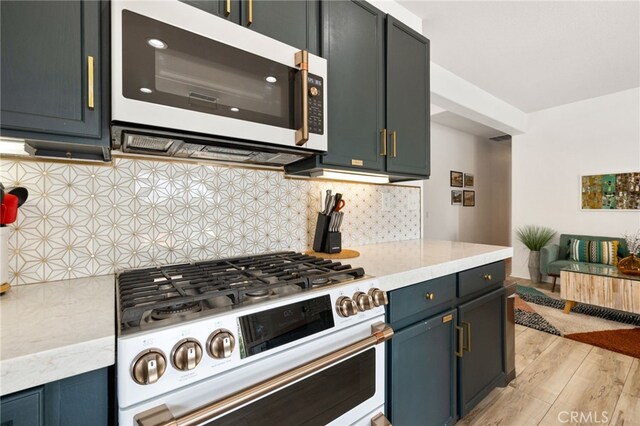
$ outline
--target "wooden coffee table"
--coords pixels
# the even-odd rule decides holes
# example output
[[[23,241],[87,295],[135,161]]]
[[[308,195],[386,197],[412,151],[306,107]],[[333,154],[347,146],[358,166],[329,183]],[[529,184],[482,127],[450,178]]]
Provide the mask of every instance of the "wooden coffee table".
[[[622,274],[615,268],[608,267],[595,264],[583,265],[576,264],[560,270],[561,285],[560,296],[567,301],[564,310],[567,315],[577,303],[584,303],[633,313],[640,314],[640,276],[634,276]]]

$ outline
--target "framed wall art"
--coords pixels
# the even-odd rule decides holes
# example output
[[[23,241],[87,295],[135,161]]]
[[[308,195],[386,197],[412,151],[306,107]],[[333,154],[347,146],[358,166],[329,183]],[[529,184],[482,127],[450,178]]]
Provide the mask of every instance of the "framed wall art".
[[[631,172],[629,173],[617,173],[581,176],[580,180],[581,200],[581,210],[632,210],[636,211],[640,210],[640,172]]]
[[[464,176],[463,172],[454,171],[450,171],[450,186],[453,187],[463,187],[463,176]]]
[[[463,206],[474,207],[475,205],[475,191],[471,190],[464,190],[463,193]]]
[[[465,173],[464,176],[464,187],[474,187],[474,175],[472,174]]]
[[[451,193],[451,205],[462,205],[463,195],[463,191],[461,190],[452,190]]]

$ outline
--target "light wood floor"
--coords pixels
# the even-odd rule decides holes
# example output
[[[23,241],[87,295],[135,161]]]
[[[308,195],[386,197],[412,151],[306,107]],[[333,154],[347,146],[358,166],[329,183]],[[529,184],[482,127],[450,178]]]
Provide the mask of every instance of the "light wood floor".
[[[640,360],[638,359],[521,326],[516,324],[516,366],[517,378],[506,387],[495,389],[464,419],[456,424],[483,426],[491,425],[512,426],[539,425],[601,425],[640,426]]]

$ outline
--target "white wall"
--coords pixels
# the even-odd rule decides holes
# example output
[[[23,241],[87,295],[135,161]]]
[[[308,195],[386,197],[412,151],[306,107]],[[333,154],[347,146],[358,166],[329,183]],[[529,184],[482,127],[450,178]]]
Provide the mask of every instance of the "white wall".
[[[640,171],[640,88],[621,92],[536,112],[529,115],[529,128],[527,133],[513,137],[512,179],[513,227],[529,224],[548,226],[562,233],[594,235],[617,236],[640,229],[640,212],[620,211],[580,211],[579,175],[584,175],[617,172]],[[514,239],[515,252],[512,275],[528,279],[527,263],[528,250]]]
[[[423,238],[503,245],[510,245],[510,177],[511,151],[510,144],[496,142],[475,136],[432,122],[431,127],[431,178],[424,182],[423,211],[424,217]],[[470,188],[476,191],[476,207],[452,206],[450,202],[451,190],[461,188],[450,188],[449,178],[451,170],[473,173],[475,177],[475,188]]]

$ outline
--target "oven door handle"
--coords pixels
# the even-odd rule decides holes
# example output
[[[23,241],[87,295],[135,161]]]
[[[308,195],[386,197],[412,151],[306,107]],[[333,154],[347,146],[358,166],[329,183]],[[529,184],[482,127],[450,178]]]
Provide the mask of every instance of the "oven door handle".
[[[178,417],[174,417],[167,405],[163,404],[136,415],[134,419],[139,426],[193,426],[198,425],[234,410],[236,408],[268,394],[279,390],[303,378],[344,360],[358,353],[391,339],[394,333],[392,328],[388,325],[381,322],[373,325],[371,335],[350,345],[313,360],[302,366],[286,371],[279,375],[246,389],[237,392],[225,398],[197,408]]]

